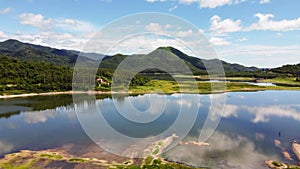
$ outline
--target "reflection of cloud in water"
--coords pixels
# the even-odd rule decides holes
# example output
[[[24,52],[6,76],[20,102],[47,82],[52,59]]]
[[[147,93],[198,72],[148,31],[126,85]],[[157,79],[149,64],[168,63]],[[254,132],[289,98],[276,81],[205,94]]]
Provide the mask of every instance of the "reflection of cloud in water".
[[[245,137],[238,135],[227,133],[215,132],[208,142],[211,146],[198,147],[191,145],[181,145],[176,147],[167,153],[166,156],[172,159],[186,162],[193,165],[200,166],[208,166],[214,168],[224,168],[229,169],[233,168],[244,169],[254,168],[258,169],[261,168],[265,168],[264,164],[264,160],[271,159],[279,159],[279,157],[273,155],[267,156],[260,153],[256,148],[254,143],[250,140]]]
[[[59,113],[52,110],[43,110],[45,111],[30,112],[26,112],[24,116],[24,119],[26,123],[32,124],[39,123],[43,123],[47,121],[47,119],[52,118],[52,119],[56,117],[58,114]]]
[[[0,140],[0,154],[3,154],[11,151],[14,147],[13,145]]]
[[[229,104],[227,104],[226,106],[225,104],[224,110],[222,114],[222,117],[228,117],[232,116],[237,117],[238,115],[238,106]]]
[[[24,115],[24,121],[27,123],[32,124],[41,123],[45,123],[49,118],[53,119],[57,117],[61,113],[65,115],[70,119],[74,119],[76,118],[76,114],[73,108],[69,107],[61,106],[63,107],[57,107],[56,109],[52,109],[40,111],[25,112]]]
[[[258,141],[264,140],[265,139],[265,135],[261,133],[255,133],[255,139]]]
[[[223,93],[219,94],[211,94],[209,95],[210,103],[209,111],[210,113],[208,118],[213,122],[214,121],[218,123],[222,116],[222,114],[224,111],[225,101],[224,103],[225,99],[225,94]]]
[[[222,117],[228,117],[232,116],[237,117],[238,115],[238,111],[245,110],[249,113],[254,115],[255,116],[253,120],[251,121],[255,123],[264,122],[268,122],[270,117],[290,118],[294,119],[292,120],[300,121],[300,112],[295,109],[295,108],[300,106],[298,105],[280,105],[260,106],[249,106],[243,105],[239,106],[230,104],[226,104],[228,105],[225,105],[224,112],[223,111]]]
[[[258,107],[254,107],[244,106],[243,108],[249,112],[255,115],[255,117],[252,121],[255,123],[262,122],[266,122],[268,121],[270,116],[283,117],[291,118],[295,120],[300,121],[300,112],[299,112],[295,109],[289,106],[285,106],[271,105],[272,106],[268,106],[264,107],[265,106]]]

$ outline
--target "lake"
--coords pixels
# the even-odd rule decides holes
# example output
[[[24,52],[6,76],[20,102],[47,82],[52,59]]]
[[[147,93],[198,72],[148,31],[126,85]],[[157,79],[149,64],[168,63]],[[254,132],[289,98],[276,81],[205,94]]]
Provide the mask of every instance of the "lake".
[[[264,164],[265,160],[277,160],[290,163],[296,163],[296,161],[287,161],[282,154],[282,149],[291,152],[291,141],[300,139],[300,91],[261,91],[257,92],[238,92],[226,93],[226,104],[223,112],[218,115],[222,117],[215,130],[209,139],[205,141],[211,146],[199,146],[191,144],[184,144],[190,141],[198,141],[200,134],[204,127],[210,109],[212,95],[181,94],[164,95],[150,94],[131,96],[115,96],[105,95],[97,96],[95,102],[89,100],[74,104],[71,95],[39,96],[0,100],[0,156],[9,153],[25,149],[36,150],[60,147],[67,144],[83,145],[93,144],[90,135],[96,143],[111,152],[125,155],[134,149],[143,148],[145,141],[155,141],[156,134],[161,138],[169,136],[174,132],[180,137],[184,136],[184,140],[177,139],[162,156],[169,159],[184,162],[196,166],[216,168],[267,168]],[[174,126],[178,119],[180,125]]]

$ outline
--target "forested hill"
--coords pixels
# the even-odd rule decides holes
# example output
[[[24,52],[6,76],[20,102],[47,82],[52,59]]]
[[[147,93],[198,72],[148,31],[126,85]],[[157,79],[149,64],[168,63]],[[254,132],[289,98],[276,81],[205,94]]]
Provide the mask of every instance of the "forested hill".
[[[73,66],[75,63],[78,56],[80,52],[71,50],[59,49],[52,48],[28,43],[24,43],[16,40],[11,39],[3,42],[0,42],[0,56],[5,56],[17,59],[22,61],[43,62],[52,63],[61,66]],[[103,56],[104,55],[93,53],[83,53],[84,56],[87,56],[86,59],[95,57],[96,58],[102,58]]]
[[[111,56],[106,56],[101,63],[100,67],[103,68],[114,70],[126,57],[130,57],[134,58],[135,62],[140,64],[144,64],[146,63],[150,64],[154,60],[149,58],[155,58],[159,59],[160,58],[156,56],[164,57],[165,61],[167,61],[167,64],[165,65],[167,69],[171,70],[171,72],[176,72],[176,67],[170,63],[175,62],[176,62],[174,58],[174,57],[182,59],[190,68],[193,72],[195,74],[201,74],[206,73],[206,69],[204,63],[203,65],[203,61],[208,64],[212,65],[214,62],[217,63],[221,62],[226,73],[237,72],[255,72],[260,71],[260,69],[255,67],[246,67],[242,65],[236,64],[232,64],[218,59],[204,60],[196,57],[190,56],[173,47],[160,47],[155,50],[147,54],[129,55],[130,56],[126,55],[119,54]],[[165,63],[160,63],[163,64]]]
[[[12,94],[34,92],[59,91],[72,90],[72,81],[73,71],[72,67],[75,63],[79,53],[79,51],[63,50],[20,42],[15,40],[8,40],[0,43],[0,94]],[[105,56],[98,54],[85,54],[85,58],[88,62],[92,58],[104,58],[101,63],[100,68],[97,73],[96,78],[100,79],[104,79],[107,83],[100,85],[97,81],[97,90],[105,91],[109,89],[113,73],[115,69],[127,56],[133,58],[136,64],[144,65],[146,63],[152,65],[159,62],[162,57],[165,61],[162,66],[171,72],[177,73],[175,72],[182,67],[174,65],[179,63],[173,60],[182,59],[190,68],[194,74],[205,74],[206,71],[201,59],[195,57],[189,56],[182,52],[172,47],[161,47],[148,54],[130,55],[125,55],[119,54],[111,56]],[[222,61],[226,76],[236,76],[261,78],[288,77],[299,77],[300,73],[300,64],[294,65],[287,65],[277,68],[261,70],[254,67],[247,67],[236,64],[232,64]],[[151,77],[151,74],[147,74],[154,70],[146,70],[149,72],[142,72],[146,74],[139,74],[132,80],[131,78],[131,85],[142,85],[148,82]],[[123,73],[132,73],[130,63]],[[206,62],[220,62],[220,60],[206,60]]]
[[[43,62],[52,63],[61,66],[73,66],[80,52],[72,50],[59,49],[26,43],[15,40],[10,39],[0,43],[0,56],[5,56],[17,59],[23,61]],[[172,55],[184,60],[194,73],[201,72],[205,71],[205,67],[202,62],[200,58],[189,56],[179,50],[172,47],[161,47],[155,50],[163,51],[162,53],[168,56]],[[101,66],[102,68],[115,69],[123,59],[127,57],[127,55],[118,54],[111,56],[106,56]],[[221,61],[226,72],[248,72],[259,71],[259,69],[254,67],[246,67],[242,65],[228,63],[224,61]],[[91,53],[82,53],[87,58],[102,58],[105,56],[101,54]],[[130,55],[132,56],[146,58],[150,54],[145,54],[143,55]],[[206,60],[206,62],[214,62],[220,60]],[[153,56],[153,51],[151,55]]]
[[[75,63],[78,56],[80,52],[72,50],[58,49],[28,43],[24,43],[19,41],[10,39],[0,43],[0,56],[5,56],[9,58],[13,58],[19,61],[52,63],[58,66],[65,66],[72,67]],[[105,56],[101,54],[93,53],[83,53],[87,61],[91,58],[95,58],[100,59],[104,58],[101,63],[100,68],[104,68],[112,71],[127,57],[136,57],[140,64],[145,64],[145,61],[149,60],[149,57],[153,57],[155,55],[162,55],[171,63],[175,56],[176,57],[182,59],[190,68],[194,74],[201,74],[205,73],[205,67],[201,59],[197,57],[190,56],[175,48],[171,47],[160,47],[148,54],[128,55],[119,54],[111,56]],[[280,67],[271,69],[267,69],[263,71],[255,67],[247,67],[242,65],[229,63],[221,60],[213,59],[211,60],[205,60],[206,63],[220,62],[221,61],[227,76],[254,76],[252,77],[266,76],[265,73],[270,73],[267,75],[273,76],[276,74],[287,74],[293,76],[299,76],[300,64],[294,65],[287,65]],[[172,66],[170,70],[176,71],[176,67]],[[165,66],[170,66],[170,63]]]
[[[71,68],[67,66],[58,66],[54,64],[50,63],[40,62],[24,62],[13,58],[9,58],[5,56],[0,56],[0,61],[1,59],[0,66],[0,95],[9,91],[14,91],[14,95],[17,91],[21,93],[30,92],[35,92],[58,91],[66,91],[72,89],[72,82],[73,72]]]
[[[289,65],[284,65],[280,67],[271,69],[269,70],[276,73],[284,74],[288,74],[296,77],[300,77],[300,62],[299,64]]]

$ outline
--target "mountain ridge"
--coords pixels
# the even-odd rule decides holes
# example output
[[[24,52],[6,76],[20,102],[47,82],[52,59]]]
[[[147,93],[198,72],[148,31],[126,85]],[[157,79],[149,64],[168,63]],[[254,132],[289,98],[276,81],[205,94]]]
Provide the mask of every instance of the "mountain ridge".
[[[0,55],[11,57],[23,61],[38,61],[52,63],[61,66],[74,66],[80,52],[73,50],[60,49],[28,43],[25,43],[12,39],[0,42]],[[206,70],[203,61],[210,63],[220,61],[223,65],[225,72],[249,72],[258,71],[261,69],[254,67],[247,67],[239,64],[233,63],[229,63],[219,59],[205,60],[194,56],[190,56],[175,48],[170,46],[165,47],[160,47],[153,51],[160,50],[166,50],[162,52],[169,57],[174,57],[174,55],[186,62],[193,72],[202,72]],[[101,63],[100,68],[104,68],[111,69],[116,68],[120,63],[124,59],[129,56],[140,57],[146,57],[147,55],[151,55],[151,51],[149,54],[129,55],[118,54],[110,56],[106,56],[102,54],[92,53],[80,53],[83,55],[88,59],[98,58],[103,59]]]

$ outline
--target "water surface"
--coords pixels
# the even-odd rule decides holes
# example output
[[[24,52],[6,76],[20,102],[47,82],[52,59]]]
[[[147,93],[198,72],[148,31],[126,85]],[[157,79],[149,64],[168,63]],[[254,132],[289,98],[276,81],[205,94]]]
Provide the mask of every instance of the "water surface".
[[[281,151],[285,149],[290,152],[290,145],[292,140],[300,140],[300,91],[261,91],[259,92],[243,92],[227,93],[224,112],[219,114],[222,118],[218,128],[207,142],[212,146],[201,147],[193,145],[179,145],[162,155],[163,157],[175,160],[183,161],[192,165],[216,168],[265,168],[264,160],[273,159],[285,162],[295,163],[295,161],[287,161],[282,155]],[[40,96],[23,98],[5,99],[0,100],[0,155],[25,149],[35,150],[58,147],[67,144],[92,144],[91,140],[83,130],[77,118],[74,105],[71,95],[59,95],[55,96]],[[110,96],[98,96],[96,104],[109,125],[121,134],[136,138],[141,138],[155,136],[169,129],[175,132],[181,128],[170,129],[180,113],[193,117],[190,112],[198,107],[195,122],[183,141],[193,140],[197,141],[210,107],[210,101],[211,95],[201,95],[185,94],[181,96],[177,94],[169,95],[148,94],[144,95],[122,97],[112,100]],[[94,114],[86,111],[86,119],[93,118]],[[104,137],[108,134],[103,131],[99,130]],[[190,124],[182,122],[182,128]]]

